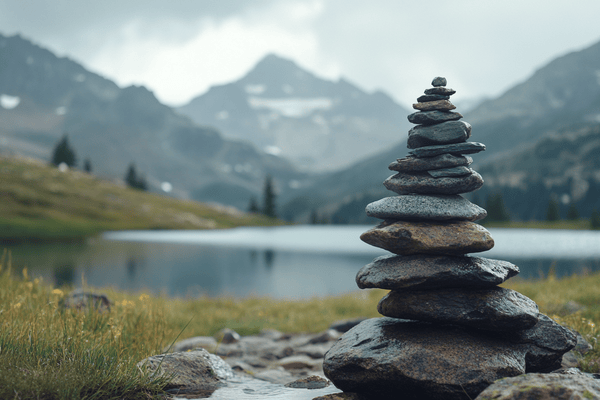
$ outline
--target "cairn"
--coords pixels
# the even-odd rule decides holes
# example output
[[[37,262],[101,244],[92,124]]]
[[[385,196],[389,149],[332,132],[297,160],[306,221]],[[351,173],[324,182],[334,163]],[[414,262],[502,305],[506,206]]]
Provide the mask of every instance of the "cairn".
[[[508,262],[467,255],[492,249],[494,242],[488,230],[474,222],[485,217],[488,212],[459,195],[477,190],[484,184],[481,176],[471,168],[472,158],[467,155],[485,150],[484,144],[468,141],[472,129],[448,99],[456,92],[446,86],[446,78],[437,77],[413,107],[419,111],[408,116],[409,121],[417,125],[409,131],[408,141],[409,155],[390,164],[389,168],[397,173],[384,182],[385,188],[398,194],[369,204],[366,209],[368,215],[384,221],[360,236],[367,243],[395,253],[377,258],[359,271],[356,280],[359,288],[378,288],[391,290],[379,301],[378,310],[385,317],[366,320],[343,335],[325,356],[323,367],[326,376],[342,391],[358,393],[362,398],[385,399],[473,399],[495,380],[531,372],[549,372],[559,368],[563,354],[576,345],[574,333],[540,313],[535,302],[515,291],[496,286],[519,272],[518,267]]]

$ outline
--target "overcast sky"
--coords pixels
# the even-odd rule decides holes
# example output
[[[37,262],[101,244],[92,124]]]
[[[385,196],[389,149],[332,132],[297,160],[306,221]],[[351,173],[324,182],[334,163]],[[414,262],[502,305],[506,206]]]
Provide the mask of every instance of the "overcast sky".
[[[397,0],[113,0],[0,0],[0,33],[7,35],[18,33],[40,45],[83,64],[87,68],[115,81],[120,85],[141,84],[147,86],[163,103],[180,106],[213,85],[231,82],[241,77],[269,52],[292,59],[301,66],[324,78],[337,79],[342,76],[366,90],[383,90],[403,105],[408,105],[418,97],[436,75],[446,76],[449,86],[457,90],[456,100],[484,96],[496,96],[530,76],[537,69],[558,56],[584,48],[600,40],[600,0],[423,0],[417,1]]]

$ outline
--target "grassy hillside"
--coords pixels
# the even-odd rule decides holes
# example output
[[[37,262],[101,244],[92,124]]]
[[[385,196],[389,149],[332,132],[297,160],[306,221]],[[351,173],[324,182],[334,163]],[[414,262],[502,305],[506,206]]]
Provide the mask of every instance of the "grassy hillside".
[[[282,222],[257,215],[246,215],[230,208],[211,206],[189,201],[184,201],[128,188],[97,178],[92,175],[74,170],[63,172],[40,161],[31,159],[0,157],[0,242],[56,240],[75,240],[107,230],[138,229],[201,229],[224,228],[247,225],[274,225]]]

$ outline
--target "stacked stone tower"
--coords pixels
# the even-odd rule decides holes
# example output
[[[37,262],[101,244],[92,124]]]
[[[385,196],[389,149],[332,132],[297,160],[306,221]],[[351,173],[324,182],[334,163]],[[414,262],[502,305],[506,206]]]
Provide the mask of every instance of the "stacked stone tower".
[[[517,292],[496,286],[520,272],[516,266],[508,262],[466,255],[491,249],[494,243],[489,231],[474,222],[485,217],[487,212],[459,195],[481,188],[483,184],[481,176],[469,167],[473,160],[467,155],[485,150],[484,144],[468,141],[472,130],[448,99],[456,92],[446,86],[446,79],[438,77],[413,106],[418,111],[408,116],[409,121],[417,125],[409,131],[408,143],[409,155],[390,164],[389,169],[398,172],[384,182],[385,187],[398,195],[370,203],[366,209],[367,215],[384,220],[379,225],[361,235],[361,240],[395,254],[377,258],[359,271],[356,280],[359,288],[378,288],[391,290],[378,303],[378,311],[386,317],[366,320],[346,333],[324,357],[324,373],[340,389],[374,399],[473,399],[495,380],[528,372],[547,372],[559,368],[562,355],[576,345],[575,334],[539,312],[537,305],[530,299]]]

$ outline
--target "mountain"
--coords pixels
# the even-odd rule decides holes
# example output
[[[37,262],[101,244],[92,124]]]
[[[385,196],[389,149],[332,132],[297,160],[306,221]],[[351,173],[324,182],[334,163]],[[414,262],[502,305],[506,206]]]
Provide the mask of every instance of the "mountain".
[[[496,99],[485,101],[473,110],[463,114],[473,128],[473,140],[485,143],[488,149],[480,157],[478,163],[482,164],[484,160],[496,158],[525,144],[533,144],[548,131],[554,131],[569,127],[575,124],[600,121],[600,42],[587,48],[558,57],[535,72],[529,79],[515,86]]]
[[[232,83],[212,87],[204,94],[195,98],[176,110],[200,124],[214,126],[222,132],[226,137],[250,141],[258,147],[291,160],[296,166],[307,171],[331,171],[341,169],[387,148],[389,144],[405,140],[409,125],[405,117],[408,111],[396,103],[382,91],[367,93],[345,79],[334,82],[322,79],[301,68],[292,61],[273,55],[267,55],[246,76]]]
[[[260,195],[266,174],[272,175],[282,191],[288,190],[290,182],[296,183],[305,176],[280,157],[261,152],[249,143],[237,140],[225,139],[215,128],[198,125],[158,101],[147,88],[136,86],[121,88],[111,81],[91,72],[68,58],[61,58],[17,35],[9,37],[0,35],[0,153],[13,153],[49,160],[51,150],[65,132],[80,161],[89,157],[96,175],[122,179],[130,162],[135,163],[137,170],[145,175],[151,189],[158,191],[164,181],[172,184],[174,196],[206,201],[217,201],[243,208],[247,206],[250,197]]]
[[[483,205],[490,194],[501,194],[505,205],[511,217],[518,220],[545,220],[550,199],[558,201],[562,218],[566,217],[568,208],[573,204],[582,217],[589,218],[593,210],[600,211],[600,123],[589,123],[563,128],[545,135],[536,143],[511,154],[483,165],[479,170],[485,180],[485,186],[477,192],[475,201]]]
[[[597,126],[600,121],[600,42],[588,48],[559,57],[538,70],[526,81],[515,86],[499,97],[485,101],[471,111],[463,112],[456,108],[472,126],[472,136],[470,140],[485,143],[487,150],[473,157],[475,167],[482,175],[486,183],[473,199],[484,204],[487,195],[496,191],[501,192],[514,219],[543,219],[550,196],[563,200],[562,213],[572,200],[579,205],[582,216],[589,216],[593,207],[600,211],[600,205],[595,199],[599,197],[596,161],[600,156],[595,150]],[[406,154],[406,142],[389,141],[390,149],[374,155],[342,171],[322,177],[314,184],[296,193],[299,197],[288,199],[284,209],[289,217],[307,221],[312,213],[326,216],[333,221],[354,223],[368,221],[363,209],[369,202],[394,194],[383,187],[382,181],[393,173],[386,168],[390,162]]]

